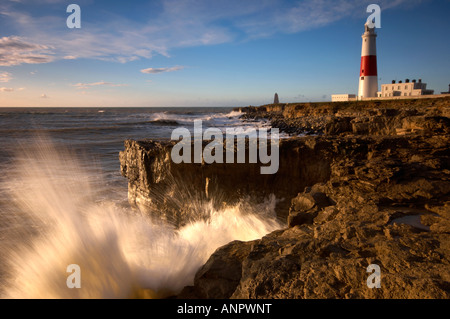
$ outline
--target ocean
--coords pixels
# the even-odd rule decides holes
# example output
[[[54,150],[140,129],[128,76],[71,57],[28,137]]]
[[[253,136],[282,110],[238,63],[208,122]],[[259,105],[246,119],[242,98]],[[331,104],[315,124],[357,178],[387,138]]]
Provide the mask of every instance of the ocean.
[[[268,125],[263,122],[245,122],[240,119],[240,113],[228,108],[203,108],[0,108],[0,297],[5,298],[116,298],[145,297],[162,298],[178,293],[185,285],[192,285],[195,273],[217,248],[233,240],[253,240],[281,227],[275,216],[273,199],[252,207],[243,203],[217,211],[206,201],[202,208],[210,217],[195,220],[180,228],[152,218],[129,206],[127,199],[127,180],[120,175],[119,154],[126,139],[145,139],[168,140],[176,127],[186,127],[192,131],[194,120],[203,120],[203,129],[214,127],[224,130],[229,127],[255,128]],[[67,266],[79,265],[81,288],[69,288]]]

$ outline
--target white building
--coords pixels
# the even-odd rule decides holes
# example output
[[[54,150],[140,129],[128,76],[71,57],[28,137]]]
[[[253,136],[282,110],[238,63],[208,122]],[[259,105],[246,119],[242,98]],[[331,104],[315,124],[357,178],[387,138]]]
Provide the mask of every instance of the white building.
[[[411,96],[432,95],[435,91],[426,89],[427,84],[422,82],[421,78],[418,81],[406,79],[404,84],[401,80],[397,84],[395,80],[390,84],[381,84],[381,91],[377,92],[377,97],[395,97],[404,96],[402,97]]]
[[[356,95],[354,94],[334,94],[330,97],[332,98],[332,102],[338,102],[355,101],[356,99]]]

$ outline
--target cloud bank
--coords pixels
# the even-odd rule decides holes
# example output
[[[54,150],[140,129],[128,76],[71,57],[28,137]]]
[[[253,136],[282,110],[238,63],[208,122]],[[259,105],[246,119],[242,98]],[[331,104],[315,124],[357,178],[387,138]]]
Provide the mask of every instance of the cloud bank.
[[[49,53],[50,47],[43,45],[28,42],[24,39],[20,37],[16,36],[11,36],[9,37],[4,37],[0,38],[0,66],[11,66],[23,64],[32,64],[47,63],[53,61],[54,59]]]

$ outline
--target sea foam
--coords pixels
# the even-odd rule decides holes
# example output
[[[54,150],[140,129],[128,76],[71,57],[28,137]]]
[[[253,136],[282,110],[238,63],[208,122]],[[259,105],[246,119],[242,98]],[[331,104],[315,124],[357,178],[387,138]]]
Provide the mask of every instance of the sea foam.
[[[2,250],[2,257],[7,263],[7,273],[3,283],[2,298],[114,298],[145,297],[162,298],[178,293],[184,286],[193,284],[194,274],[217,248],[233,240],[247,241],[257,239],[282,226],[276,221],[274,211],[275,199],[271,198],[260,206],[251,208],[243,203],[216,211],[210,202],[204,202],[202,208],[207,213],[178,229],[162,221],[157,221],[142,213],[112,201],[97,199],[95,185],[91,180],[96,177],[80,165],[76,155],[58,148],[46,141],[38,141],[32,151],[28,150],[17,159],[16,167],[5,180],[6,188],[10,190],[9,218],[16,224],[8,230],[6,240],[12,244]],[[70,273],[66,273],[67,265],[76,264],[80,266],[81,288],[68,288],[66,281]]]

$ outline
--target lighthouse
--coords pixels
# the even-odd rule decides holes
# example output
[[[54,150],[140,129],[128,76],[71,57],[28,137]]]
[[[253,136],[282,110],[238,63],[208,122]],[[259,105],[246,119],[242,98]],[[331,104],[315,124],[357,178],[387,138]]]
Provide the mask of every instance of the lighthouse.
[[[359,82],[358,99],[364,98],[375,97],[377,96],[378,87],[377,70],[376,43],[376,37],[375,28],[370,28],[366,22],[365,27],[365,31],[362,37],[362,43],[361,62]]]

